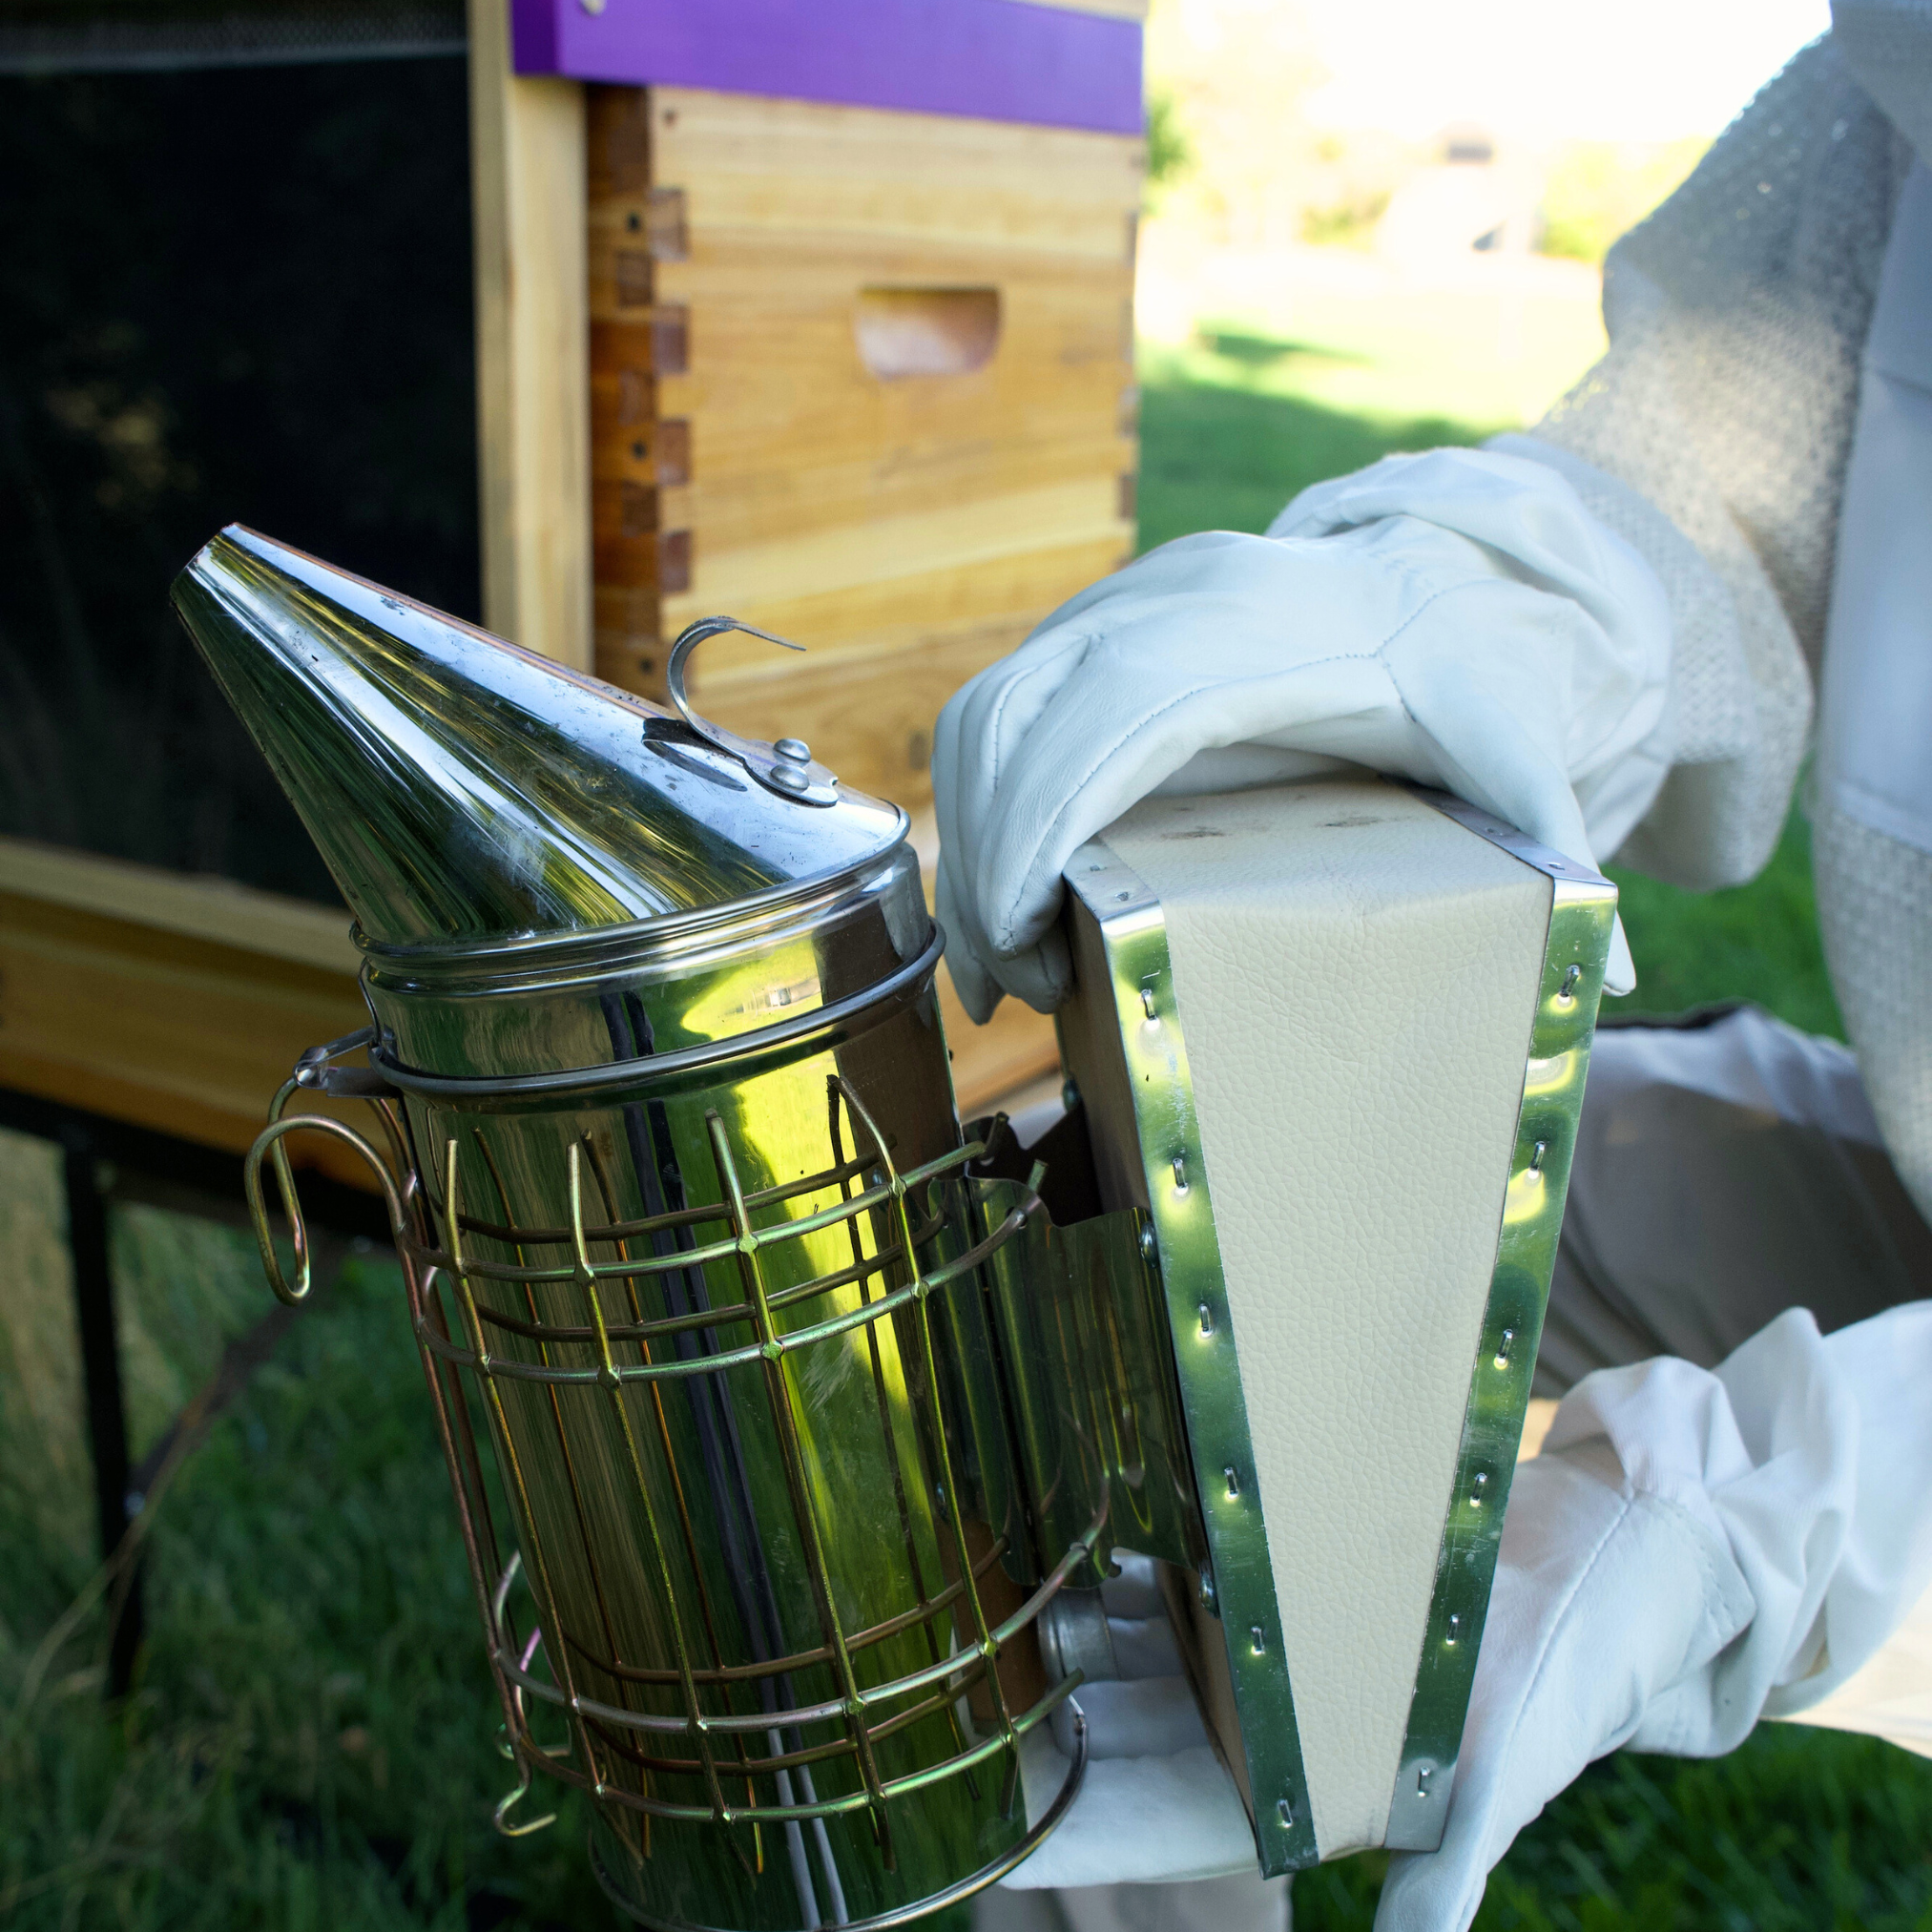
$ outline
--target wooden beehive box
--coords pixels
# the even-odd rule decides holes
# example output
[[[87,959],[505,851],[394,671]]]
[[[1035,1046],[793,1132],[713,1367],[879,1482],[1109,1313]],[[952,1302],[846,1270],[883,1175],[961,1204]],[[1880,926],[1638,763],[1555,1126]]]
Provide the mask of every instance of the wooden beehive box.
[[[515,72],[584,87],[592,584],[590,661],[606,679],[661,698],[669,644],[693,618],[722,612],[807,647],[802,658],[739,634],[707,641],[686,675],[696,707],[743,733],[801,738],[846,781],[907,806],[931,877],[930,760],[932,725],[946,697],[1067,598],[1132,554],[1136,455],[1132,294],[1143,170],[1138,0],[846,0],[840,9],[800,10],[786,0],[618,0],[593,12],[577,0],[510,0]],[[1051,1024],[1009,1001],[986,1029],[967,1025],[941,980],[963,1106],[1050,1074],[1058,1062]]]
[[[304,1049],[368,1025],[347,913],[209,878],[194,877],[12,838],[0,840],[0,1086],[238,1154],[245,1152],[263,1123],[268,1103]],[[292,1158],[357,1187],[371,1184],[361,1160],[340,1141],[304,1134],[290,1148]],[[363,1106],[302,1095],[294,1111],[330,1112],[366,1132]]]
[[[696,657],[692,696],[721,721],[764,737],[801,736],[848,781],[908,806],[931,878],[930,729],[944,698],[1068,596],[1121,561],[1132,544],[1132,263],[1141,171],[1138,0],[845,0],[826,10],[775,0],[467,0],[485,619],[493,631],[648,695],[660,695],[667,643],[691,617],[723,610],[809,647],[802,658],[744,638],[714,639]],[[345,914],[0,841],[0,1085],[234,1151],[244,1146],[297,1050],[360,1023]],[[960,1102],[971,1113],[1055,1068],[1051,1024],[1008,1001],[988,1028],[970,1028],[942,980]]]
[[[592,86],[587,102],[595,669],[606,679],[660,696],[667,644],[694,617],[722,611],[808,647],[800,658],[742,635],[709,641],[693,661],[689,689],[700,710],[747,734],[800,737],[847,781],[918,810],[929,797],[930,727],[945,697],[1065,599],[1132,553],[1135,459],[1131,279],[1144,146],[1138,136],[662,86]]]

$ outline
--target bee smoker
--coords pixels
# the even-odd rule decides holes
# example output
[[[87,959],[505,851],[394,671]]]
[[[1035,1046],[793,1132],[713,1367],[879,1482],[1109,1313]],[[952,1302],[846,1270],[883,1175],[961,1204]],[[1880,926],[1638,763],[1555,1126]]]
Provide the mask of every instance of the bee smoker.
[[[1292,1503],[1247,1424],[1267,1337],[1236,1258],[1222,1260],[1206,1180],[1234,1145],[1195,1104],[1157,895],[1113,845],[1084,847],[1069,904],[1081,993],[1062,1028],[1070,1067],[1095,1100],[1091,1157],[1066,1132],[1047,1168],[1022,1157],[1004,1123],[961,1129],[932,979],[941,954],[902,811],[842,787],[800,740],[750,741],[694,714],[682,693],[689,653],[732,619],[694,625],[671,654],[669,709],[628,696],[239,527],[213,539],[177,580],[176,608],[306,823],[355,915],[369,1028],[306,1053],[276,1099],[246,1173],[265,1269],[285,1301],[309,1287],[289,1136],[332,1133],[356,1147],[384,1192],[517,1779],[497,1822],[516,1835],[543,1779],[589,1794],[596,1875],[621,1912],[667,1932],[892,1926],[966,1897],[1015,1868],[1068,1814],[1087,1760],[1077,1687],[1110,1668],[1098,1587],[1117,1548],[1156,1558],[1205,1719],[1254,1823],[1259,1868],[1279,1872],[1366,1841],[1429,1845],[1440,1836],[1528,1380],[1609,936],[1612,891],[1447,801],[1389,806],[1404,866],[1439,883],[1445,838],[1514,927],[1522,986],[1504,1000],[1493,1200],[1476,1199],[1467,1283],[1426,1293],[1458,1309],[1445,1388],[1405,1421],[1417,1603],[1379,1658],[1322,1658],[1283,1610],[1292,1569],[1348,1578],[1288,1537]],[[1381,1669],[1400,1703],[1365,1825],[1322,1824],[1323,1680]],[[376,1132],[286,1109],[305,1092],[366,1099]],[[283,1274],[263,1196],[272,1167],[298,1260]],[[1291,1416],[1301,1354],[1291,1344],[1265,1379]],[[1302,815],[1308,839],[1380,821]],[[1291,1674],[1318,1722],[1305,1766]]]

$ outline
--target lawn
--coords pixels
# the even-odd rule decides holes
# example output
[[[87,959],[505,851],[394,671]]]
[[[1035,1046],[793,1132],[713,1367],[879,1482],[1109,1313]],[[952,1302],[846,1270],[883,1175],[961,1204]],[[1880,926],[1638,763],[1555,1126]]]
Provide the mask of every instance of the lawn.
[[[367,1252],[353,1258],[325,1302],[302,1317],[156,1510],[147,1572],[148,1642],[135,1693],[119,1710],[100,1702],[97,1628],[85,1626],[22,1699],[40,1637],[86,1572],[85,1552],[50,1529],[49,1497],[84,1487],[71,1444],[34,1465],[0,1459],[0,1922],[23,1932],[155,1928],[590,1927],[613,1923],[581,1858],[582,1818],[567,1800],[555,1830],[511,1844],[493,1835],[488,1810],[507,1785],[473,1611],[393,1262]],[[1623,1755],[1597,1766],[1524,1837],[1492,1883],[1481,1928],[1932,1927],[1932,1766],[1871,1741],[1767,1725],[1730,1759],[1690,1764]],[[1213,345],[1153,356],[1146,371],[1141,500],[1145,541],[1214,526],[1257,530],[1300,485],[1397,448],[1475,437],[1488,426],[1329,405],[1311,378],[1335,358],[1256,336],[1224,335]],[[1630,880],[1625,903],[1649,1011],[1744,994],[1820,1030],[1838,1026],[1817,943],[1801,821],[1794,821],[1771,871],[1752,887],[1704,900]],[[172,1283],[206,1277],[223,1309],[254,1265],[240,1236],[143,1209],[117,1233],[123,1276],[185,1377],[212,1343],[171,1305]],[[1295,1896],[1302,1932],[1369,1924],[1381,1861],[1366,1856],[1301,1876]],[[20,1296],[48,1243],[30,1194],[48,1179],[21,1145],[0,1149],[0,1234]],[[0,1361],[0,1446],[35,1399],[19,1376],[31,1324],[14,1323],[12,1381]],[[137,1416],[135,1453],[156,1423]]]

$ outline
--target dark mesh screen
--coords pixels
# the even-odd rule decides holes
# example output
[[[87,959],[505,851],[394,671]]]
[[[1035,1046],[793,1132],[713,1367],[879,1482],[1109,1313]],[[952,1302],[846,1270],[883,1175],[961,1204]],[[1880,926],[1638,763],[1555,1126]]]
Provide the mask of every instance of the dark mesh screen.
[[[463,0],[0,0],[0,72],[71,72],[83,69],[159,68],[299,60],[356,59],[462,51],[467,33]]]
[[[311,845],[166,606],[170,578],[215,529],[237,519],[465,616],[479,613],[466,72],[460,58],[0,78],[0,830],[325,900],[336,897]]]

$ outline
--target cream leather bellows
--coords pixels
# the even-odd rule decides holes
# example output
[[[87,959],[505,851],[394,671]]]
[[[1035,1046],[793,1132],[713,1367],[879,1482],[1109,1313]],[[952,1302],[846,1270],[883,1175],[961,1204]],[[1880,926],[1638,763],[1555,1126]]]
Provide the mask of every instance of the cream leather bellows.
[[[1162,1565],[1163,1588],[1207,1726],[1246,1804],[1264,1872],[1378,1845],[1427,1849],[1440,1840],[1537,1344],[1616,897],[1608,883],[1447,797],[1364,779],[1143,803],[1078,852],[1066,869],[1075,993],[1060,1016],[1064,1055],[1090,1119],[1103,1205],[1145,1208],[1154,1229],[1206,1544],[1195,1568]]]

